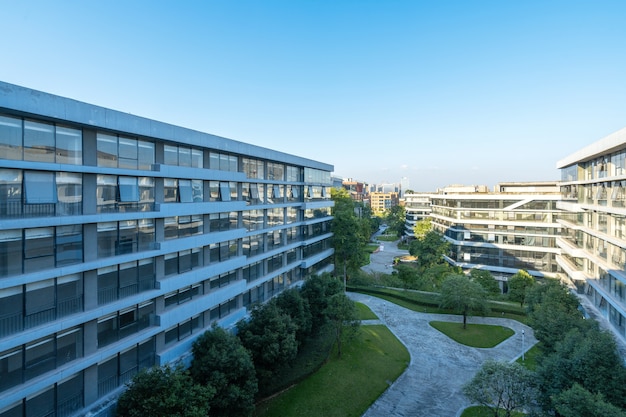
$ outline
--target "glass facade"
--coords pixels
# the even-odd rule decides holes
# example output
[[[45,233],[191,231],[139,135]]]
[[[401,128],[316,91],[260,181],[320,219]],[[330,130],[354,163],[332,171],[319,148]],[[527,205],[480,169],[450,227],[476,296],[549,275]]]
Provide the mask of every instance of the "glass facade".
[[[96,117],[88,121],[79,119],[93,110],[91,105],[71,102],[80,109],[78,119],[62,120],[43,113],[41,117],[17,108],[2,112],[3,95],[13,94],[11,88],[0,89],[0,345],[0,399],[0,417],[87,414],[103,396],[116,393],[142,368],[177,361],[180,350],[214,323],[230,328],[246,315],[250,305],[263,302],[312,273],[333,269],[330,224],[330,165],[265,149],[261,156],[246,154],[248,145],[120,113],[110,120],[127,120],[113,125]],[[303,269],[303,262],[313,255],[319,261]],[[133,126],[132,132],[115,130],[120,126]],[[305,241],[314,236],[315,244]]]

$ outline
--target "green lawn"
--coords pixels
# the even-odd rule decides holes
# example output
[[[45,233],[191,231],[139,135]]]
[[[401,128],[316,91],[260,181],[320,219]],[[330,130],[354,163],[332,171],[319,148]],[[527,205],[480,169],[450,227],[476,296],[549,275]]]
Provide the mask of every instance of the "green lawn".
[[[254,416],[261,417],[353,417],[361,416],[367,409],[407,367],[410,359],[408,351],[384,325],[361,326],[358,337],[344,345],[343,354],[339,359],[335,352],[326,364],[315,373],[294,387],[274,398],[258,406]]]
[[[461,415],[461,417],[494,417],[494,413],[490,408],[482,406],[472,406],[465,409]],[[514,412],[510,415],[513,417],[521,417],[525,416],[525,414],[517,412]],[[499,415],[501,416],[505,416],[505,412],[502,410]]]
[[[524,354],[524,361],[522,361],[522,357],[518,358],[517,362],[523,365],[528,369],[535,372],[537,365],[537,359],[542,353],[539,344],[536,344]]]
[[[495,325],[473,324],[467,324],[467,328],[463,329],[462,323],[457,323],[434,321],[428,323],[434,328],[461,344],[473,347],[482,348],[492,348],[510,337],[514,334],[513,330],[509,328]]]
[[[355,302],[355,304],[359,313],[359,319],[362,320],[375,320],[379,318],[375,315],[367,305],[363,304],[364,303]]]

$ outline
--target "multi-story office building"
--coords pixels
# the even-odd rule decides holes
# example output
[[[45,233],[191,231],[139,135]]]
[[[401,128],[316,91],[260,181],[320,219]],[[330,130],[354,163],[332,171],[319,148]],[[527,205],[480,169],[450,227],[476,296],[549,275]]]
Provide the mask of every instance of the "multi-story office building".
[[[349,193],[352,200],[363,203],[368,201],[368,197],[367,184],[363,182],[358,181],[351,179],[346,179],[342,181],[342,187],[346,189]]]
[[[526,182],[524,183],[499,183],[494,192],[488,192],[487,187],[465,187],[457,186],[442,189],[431,195],[431,216],[434,229],[440,231],[450,244],[450,252],[447,259],[451,264],[466,269],[479,268],[489,270],[495,276],[503,280],[522,269],[537,277],[558,275],[558,267],[555,259],[558,252],[555,241],[561,227],[557,222],[557,202],[561,198],[557,182]]]
[[[370,204],[372,211],[374,215],[380,216],[384,215],[386,211],[395,206],[399,205],[399,198],[398,193],[394,192],[373,192],[369,194],[370,198]]]
[[[408,238],[415,238],[414,229],[415,225],[420,221],[430,218],[431,214],[431,201],[432,193],[416,193],[414,194],[405,194],[404,199],[405,215],[406,219],[405,224],[405,233]]]
[[[607,319],[615,333],[619,335],[623,343],[626,334],[626,127],[570,155],[557,163],[557,167],[561,170],[561,187],[563,199],[557,206],[566,213],[559,219],[562,226],[562,236],[556,241],[562,252],[557,261],[570,280],[587,300],[586,306],[594,309],[594,313]]]
[[[330,197],[331,165],[0,82],[0,417],[70,416],[105,409],[130,378],[142,368],[174,362],[189,356],[193,340],[214,323],[228,328],[246,316],[248,307],[271,297],[315,272],[332,270]]]

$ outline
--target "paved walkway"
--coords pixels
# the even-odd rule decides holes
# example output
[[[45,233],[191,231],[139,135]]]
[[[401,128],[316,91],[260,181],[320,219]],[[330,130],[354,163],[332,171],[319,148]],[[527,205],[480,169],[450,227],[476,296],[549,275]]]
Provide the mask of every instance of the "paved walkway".
[[[355,293],[348,293],[353,300],[366,304],[409,350],[411,357],[410,364],[406,370],[376,401],[365,413],[363,417],[452,417],[457,416],[470,404],[461,391],[462,385],[471,379],[484,361],[490,358],[503,361],[511,361],[522,355],[522,330],[524,330],[524,349],[527,350],[536,343],[532,329],[514,320],[494,318],[470,317],[468,323],[495,324],[511,328],[515,331],[514,335],[494,348],[487,349],[470,347],[459,344],[428,325],[431,320],[461,322],[462,316],[420,313],[409,310],[387,301],[367,295]]]
[[[522,338],[525,351],[537,342],[532,329],[514,320],[494,318],[470,317],[468,323],[495,324],[511,328],[516,332],[513,336],[494,348],[484,349],[467,347],[456,342],[431,327],[428,322],[432,320],[462,322],[462,316],[420,313],[409,310],[384,300],[364,294],[348,293],[351,298],[367,305],[409,350],[411,358],[410,364],[403,374],[376,401],[366,412],[363,417],[456,417],[470,404],[461,391],[463,385],[473,377],[484,361],[490,358],[503,361],[512,361],[522,355]],[[370,264],[362,268],[367,272],[391,272],[390,264],[395,256],[406,255],[407,251],[399,250],[396,242],[384,242],[384,250],[372,254]]]

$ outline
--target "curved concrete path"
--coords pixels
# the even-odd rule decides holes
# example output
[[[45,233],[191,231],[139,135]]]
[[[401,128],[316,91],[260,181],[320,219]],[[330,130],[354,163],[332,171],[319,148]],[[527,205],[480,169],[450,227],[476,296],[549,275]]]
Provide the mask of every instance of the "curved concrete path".
[[[351,299],[366,304],[409,350],[411,358],[410,364],[403,374],[376,401],[365,413],[363,417],[452,417],[457,416],[470,404],[461,391],[462,386],[471,379],[484,361],[490,358],[502,361],[512,361],[522,355],[522,330],[524,330],[524,351],[528,349],[537,342],[531,328],[514,320],[494,318],[470,317],[467,323],[495,324],[511,328],[515,331],[514,335],[494,348],[485,349],[468,347],[454,341],[433,328],[428,323],[432,320],[462,322],[462,316],[419,313],[378,298],[358,293],[348,293]]]

